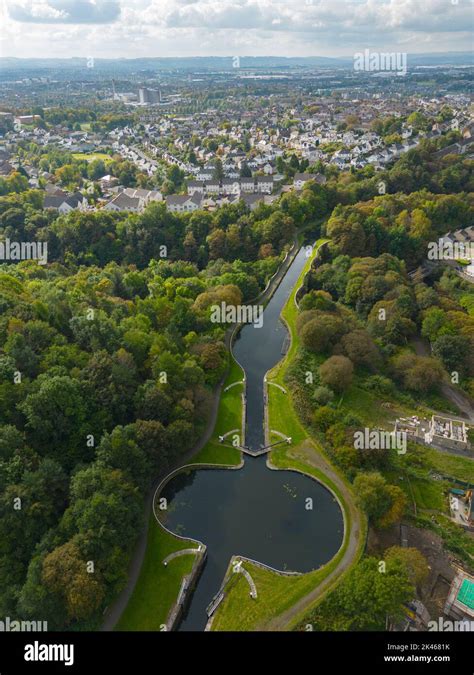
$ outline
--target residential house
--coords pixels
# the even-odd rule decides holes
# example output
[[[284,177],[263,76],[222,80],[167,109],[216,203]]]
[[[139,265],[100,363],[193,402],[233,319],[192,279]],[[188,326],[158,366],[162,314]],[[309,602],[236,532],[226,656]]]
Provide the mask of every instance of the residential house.
[[[58,210],[62,215],[73,210],[86,210],[88,206],[87,199],[80,193],[78,192],[71,195],[55,195],[45,194],[43,206],[45,209],[50,208]]]
[[[140,212],[142,209],[142,200],[138,197],[132,197],[124,192],[120,192],[112,198],[106,205],[105,203],[104,209],[108,211],[127,211]]]
[[[199,194],[194,194],[193,196],[185,195],[170,195],[166,197],[166,203],[167,209],[171,212],[185,213],[194,211],[201,208],[202,199]]]
[[[274,184],[273,176],[257,176],[256,182],[257,188],[257,192],[260,193],[271,194],[273,190]]]
[[[153,201],[163,201],[162,193],[156,190],[150,190],[135,188],[127,188],[122,191],[130,197],[135,198],[139,198],[142,203],[142,208],[143,208]]]
[[[242,178],[240,182],[241,190],[241,192],[248,194],[251,194],[255,192],[255,182],[253,178]]]
[[[245,203],[250,210],[253,211],[258,207],[260,203],[264,202],[264,196],[261,194],[241,194],[241,198]]]
[[[193,195],[197,193],[204,195],[206,190],[206,182],[202,180],[189,180],[187,184],[188,195]]]
[[[293,185],[296,190],[302,190],[307,182],[311,181],[315,181],[320,184],[324,184],[327,180],[325,176],[321,174],[301,173],[295,173]]]

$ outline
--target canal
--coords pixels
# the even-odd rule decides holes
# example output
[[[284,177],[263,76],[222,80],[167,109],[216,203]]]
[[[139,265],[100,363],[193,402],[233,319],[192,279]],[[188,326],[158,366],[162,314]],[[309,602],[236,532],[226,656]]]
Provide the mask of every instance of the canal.
[[[177,475],[165,485],[161,494],[168,500],[169,507],[165,524],[171,531],[200,540],[207,545],[207,560],[178,631],[203,631],[207,622],[206,608],[219,589],[232,555],[246,556],[281,570],[308,572],[329,561],[342,545],[344,527],[341,510],[333,496],[324,486],[308,477],[294,472],[269,470],[266,464],[266,455],[255,458],[246,455],[244,467],[238,470],[202,469]],[[279,317],[282,309],[298,279],[306,260],[305,250],[301,248],[264,311],[262,327],[246,326],[241,330],[233,349],[235,357],[245,370],[247,382],[246,446],[257,451],[264,443],[263,380],[266,372],[282,358],[287,332]],[[307,498],[312,498],[313,510],[306,509]]]

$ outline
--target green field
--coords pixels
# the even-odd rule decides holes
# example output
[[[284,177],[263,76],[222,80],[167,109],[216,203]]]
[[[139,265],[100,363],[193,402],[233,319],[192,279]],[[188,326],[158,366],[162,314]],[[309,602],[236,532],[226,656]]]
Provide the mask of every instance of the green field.
[[[431,448],[425,448],[426,457],[434,470],[463,481],[474,483],[474,454],[472,459],[441,452]]]
[[[405,493],[408,499],[409,508],[411,513],[422,510],[435,511],[449,515],[448,501],[447,496],[448,490],[456,485],[450,478],[474,484],[474,460],[441,452],[434,449],[410,443],[407,455],[392,458],[392,467],[382,472],[389,483],[399,486]],[[435,480],[432,475],[433,472],[443,476],[443,480]]]
[[[72,153],[73,158],[79,160],[84,160],[88,162],[91,162],[95,160],[111,161],[112,158],[107,154],[98,152],[96,153]]]
[[[443,481],[433,481],[429,476],[427,470],[425,476],[414,474],[408,471],[391,469],[392,470],[382,472],[387,481],[403,490],[407,498],[409,510],[414,513],[415,509],[420,510],[438,511],[448,513],[447,501],[445,495],[447,484]]]

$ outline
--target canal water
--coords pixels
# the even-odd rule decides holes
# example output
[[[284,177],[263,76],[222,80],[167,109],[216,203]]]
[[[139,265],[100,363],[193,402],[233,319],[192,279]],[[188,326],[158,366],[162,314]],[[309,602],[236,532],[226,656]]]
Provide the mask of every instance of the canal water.
[[[245,466],[239,470],[201,469],[178,475],[165,485],[161,495],[167,498],[169,506],[165,524],[171,531],[200,540],[207,545],[207,561],[178,630],[185,631],[203,631],[207,622],[206,608],[219,589],[232,555],[243,555],[281,570],[308,572],[329,561],[341,547],[344,527],[341,510],[333,496],[324,486],[308,477],[294,472],[269,470],[266,464],[266,455],[255,458],[245,455]],[[263,409],[263,379],[266,372],[282,358],[287,331],[278,317],[295,284],[306,261],[305,249],[301,249],[265,309],[263,326],[258,329],[249,324],[243,328],[234,346],[234,355],[246,372],[247,393],[246,446],[257,451],[264,443]],[[306,509],[308,497],[312,499],[313,510]],[[277,429],[284,434],[286,429]]]

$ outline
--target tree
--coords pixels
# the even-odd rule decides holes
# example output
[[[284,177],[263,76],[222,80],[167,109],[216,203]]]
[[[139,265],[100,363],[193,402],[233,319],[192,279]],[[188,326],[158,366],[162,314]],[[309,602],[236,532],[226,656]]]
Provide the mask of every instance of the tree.
[[[173,458],[177,457],[191,447],[194,440],[193,429],[192,425],[188,422],[183,420],[177,420],[173,422],[166,428],[164,438],[164,444],[170,457]]]
[[[87,170],[87,175],[89,179],[93,180],[97,180],[105,175],[106,170],[105,165],[102,159],[95,159],[89,163]]]
[[[360,365],[364,365],[370,368],[375,368],[380,358],[378,350],[370,336],[365,330],[359,329],[346,334],[342,337],[341,342],[348,357],[354,364]]]
[[[406,388],[418,392],[427,392],[435,388],[440,384],[443,374],[443,370],[440,363],[435,358],[418,356],[411,353],[401,353],[392,360],[392,364],[394,376],[400,380]]]
[[[432,307],[426,311],[421,330],[421,334],[432,342],[436,340],[439,335],[443,334],[443,328],[444,330],[444,335],[447,323],[448,323],[446,313],[438,307]]]
[[[43,454],[53,456],[63,465],[69,467],[73,466],[79,458],[85,460],[89,452],[86,445],[86,435],[90,430],[87,425],[88,415],[88,409],[80,382],[67,376],[56,376],[49,378],[43,379],[37,391],[28,395],[24,402],[20,404],[20,408],[27,418],[27,432],[37,448],[38,446]]]
[[[345,326],[341,319],[337,316],[333,315],[319,314],[312,309],[311,313],[305,312],[299,316],[298,326],[301,339],[305,348],[311,351],[319,353],[327,351],[339,338],[345,332]],[[307,322],[306,318],[311,318]]]
[[[4,425],[0,427],[0,461],[4,461],[10,459],[15,453],[25,449],[25,440],[23,435],[14,425]]]
[[[359,222],[353,222],[347,221],[334,215],[329,221],[327,227],[328,236],[332,238],[336,246],[341,254],[347,254],[354,256],[363,255],[365,248],[365,241],[366,239],[364,230],[362,226]]]
[[[167,180],[171,183],[173,187],[173,191],[178,191],[182,185],[185,175],[183,171],[179,169],[178,165],[172,164],[174,165],[169,166],[167,170]]]
[[[70,489],[71,500],[70,505],[63,515],[61,529],[78,534],[77,543],[86,560],[94,560],[98,570],[103,570],[108,583],[114,586],[123,582],[127,561],[126,553],[129,549],[129,544],[134,538],[142,520],[143,501],[138,486],[132,482],[118,469],[110,468],[96,461],[90,466],[75,473],[71,480]]]
[[[416,238],[422,239],[426,241],[434,235],[431,221],[423,210],[419,209],[414,209],[411,215],[410,235]]]
[[[126,350],[132,354],[138,368],[142,368],[144,365],[148,355],[152,342],[152,336],[148,333],[144,331],[136,329],[130,329],[123,336],[123,344]]]
[[[14,547],[16,554],[16,559],[24,562],[28,552],[31,553],[33,548],[47,529],[53,525],[58,515],[64,507],[66,498],[67,486],[66,475],[57,462],[49,458],[45,458],[36,463],[34,469],[25,471],[16,485],[12,484],[8,486],[1,498],[1,504],[2,516],[1,520],[3,551],[7,548],[7,540]],[[17,497],[21,500],[21,509],[16,511],[11,507]],[[23,533],[20,541],[16,535],[19,529]]]
[[[240,173],[240,177],[245,178],[251,178],[252,176],[252,172],[250,168],[246,162],[243,162],[241,166]]]
[[[69,620],[87,619],[97,611],[101,604],[105,595],[105,591],[101,577],[97,572],[93,574],[88,573],[86,560],[82,558],[77,544],[72,540],[55,549],[45,557],[43,564],[42,580],[48,590],[62,598],[64,602]]]
[[[373,557],[364,557],[349,573],[339,586],[325,598],[310,615],[311,622],[320,630],[330,631],[353,630],[385,630],[387,615],[394,618],[401,618],[404,613],[404,604],[413,598],[414,588],[403,565],[398,561],[393,561],[382,574],[380,570],[379,560]]]
[[[346,116],[345,121],[346,124],[348,129],[353,129],[359,126],[360,126],[360,121],[357,115],[353,114],[350,114]]]
[[[418,111],[415,111],[408,116],[407,120],[407,124],[413,127],[416,131],[429,129],[430,123],[427,117]]]
[[[222,161],[220,158],[216,159],[213,174],[213,179],[220,182],[224,177],[224,172],[223,168]]]
[[[11,357],[19,371],[33,378],[37,374],[38,358],[32,349],[28,344],[24,334],[12,333],[9,336],[4,346],[4,349],[7,356]]]
[[[169,455],[168,450],[165,446],[165,432],[163,424],[161,422],[150,420],[137,420],[134,426],[137,443],[147,456],[155,470],[159,472],[166,470],[169,465]]]
[[[379,472],[373,472],[369,473],[362,473],[357,476],[354,481],[354,489],[360,504],[374,525],[381,528],[387,528],[400,520],[403,515],[406,504],[406,498],[401,489],[396,486],[387,484],[384,477]]]
[[[473,370],[473,351],[471,342],[468,338],[461,335],[452,335],[446,334],[439,337],[433,344],[433,355],[440,358],[446,368],[450,372],[457,372],[461,374],[470,374]]]
[[[377,524],[379,528],[384,529],[389,527],[400,521],[404,514],[407,503],[407,499],[402,489],[397,486],[391,485],[386,485],[386,491],[387,497],[390,502],[390,505],[386,512],[382,515]]]
[[[208,235],[206,240],[209,248],[209,258],[212,260],[226,257],[226,235],[224,230],[217,228]]]
[[[326,386],[320,386],[315,389],[313,394],[313,398],[319,405],[324,406],[331,402],[334,398],[334,392]]]
[[[393,546],[385,551],[385,560],[389,563],[398,561],[405,566],[410,581],[417,587],[423,584],[427,579],[429,575],[429,565],[424,555],[416,548],[404,548],[397,546]]]
[[[358,454],[356,449],[352,446],[346,445],[348,446],[340,446],[333,449],[333,454],[336,461],[346,474],[351,477],[360,465]]]
[[[20,171],[14,171],[7,179],[8,188],[8,192],[13,192],[18,193],[26,191],[29,187],[28,180]]]
[[[322,312],[334,312],[338,309],[332,299],[331,294],[325,291],[320,290],[318,291],[311,291],[304,296],[299,303],[300,311],[314,310],[318,310]]]
[[[200,364],[206,375],[207,381],[216,385],[223,373],[226,362],[226,354],[224,344],[220,342],[216,343],[204,344],[200,350]]]
[[[338,420],[339,416],[338,412],[334,409],[327,406],[323,406],[317,409],[316,409],[313,415],[313,421],[316,426],[324,432]]]
[[[142,487],[146,487],[150,467],[145,454],[133,439],[133,429],[119,426],[114,428],[111,434],[105,434],[102,438],[96,454],[98,464],[114,469],[118,469],[122,471],[123,475]]]
[[[351,360],[343,356],[333,356],[326,360],[322,365],[319,370],[321,381],[326,385],[337,392],[341,393],[347,389],[352,383],[353,371],[354,369]]]
[[[71,164],[67,164],[57,169],[55,173],[57,180],[61,182],[64,186],[75,187],[82,182],[82,178],[79,169],[75,166]]]
[[[135,406],[137,418],[143,420],[153,420],[162,422],[164,424],[168,424],[170,421],[173,402],[169,394],[165,391],[163,387],[158,386],[154,381],[148,380],[139,388],[135,396]]]
[[[90,399],[89,407],[96,415],[97,419],[104,427],[111,428],[120,423],[132,422],[133,401],[138,383],[137,371],[133,357],[123,349],[119,349],[116,353],[111,356],[105,351],[98,351],[93,354],[81,374],[84,390],[88,392]]]
[[[362,473],[357,476],[354,482],[354,489],[359,503],[372,521],[376,521],[386,512],[390,505],[387,499],[386,482],[382,475],[376,471],[372,473]]]

